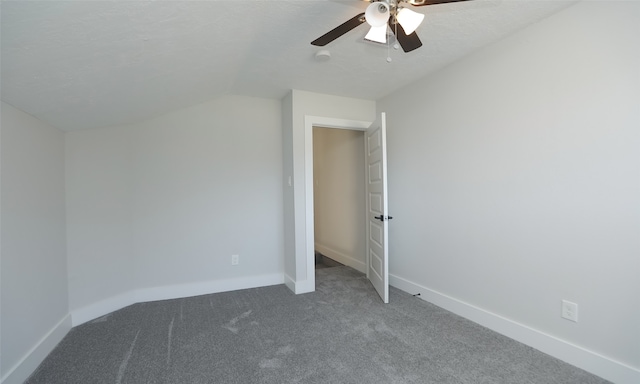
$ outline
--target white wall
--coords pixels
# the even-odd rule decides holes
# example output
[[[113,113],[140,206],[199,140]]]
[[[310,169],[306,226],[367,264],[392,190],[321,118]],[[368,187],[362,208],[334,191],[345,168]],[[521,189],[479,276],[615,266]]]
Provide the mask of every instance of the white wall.
[[[313,148],[306,148],[307,143],[312,143],[312,139],[307,140],[305,118],[310,116],[355,121],[375,121],[375,109],[376,105],[374,101],[341,97],[296,90],[292,90],[282,101],[283,121],[283,153],[284,157],[283,161],[285,189],[284,195],[285,213],[284,221],[285,241],[285,284],[297,293],[309,292],[314,290],[313,261],[307,258],[307,223],[308,217],[307,208],[314,203],[307,200],[305,158]],[[291,178],[291,186],[287,184]]]
[[[293,171],[294,167],[293,160],[293,92],[289,92],[281,102],[283,130],[282,128],[283,156],[283,203],[284,239],[284,255],[285,279],[290,280],[296,276],[296,259],[295,255],[296,245],[296,225],[294,196],[293,179]],[[290,287],[291,282],[287,283]]]
[[[313,152],[315,249],[332,259],[366,273],[366,227],[365,223],[366,213],[365,186],[364,135],[362,131],[325,128],[313,128]]]
[[[69,296],[75,325],[133,302],[186,296],[283,282],[284,262],[283,252],[282,159],[281,106],[278,100],[230,96],[178,111],[136,125],[67,133],[67,164],[69,271]],[[240,265],[231,266],[231,254],[240,254]]]
[[[133,129],[129,127],[122,127],[66,133],[66,142],[67,223],[70,303],[71,309],[79,309],[92,303],[132,291],[135,287],[132,220],[133,189]]]
[[[581,2],[378,102],[378,110],[388,112],[389,206],[394,219],[390,229],[390,269],[393,283],[406,289],[420,289],[427,298],[523,340],[615,382],[640,382],[640,48],[640,2]],[[579,323],[560,318],[560,299],[567,299],[579,304]]]
[[[64,151],[64,133],[2,102],[1,109],[1,226],[0,332],[1,336],[0,361],[0,376],[4,384],[23,382],[27,377],[64,336],[72,326],[68,315],[65,222]]]

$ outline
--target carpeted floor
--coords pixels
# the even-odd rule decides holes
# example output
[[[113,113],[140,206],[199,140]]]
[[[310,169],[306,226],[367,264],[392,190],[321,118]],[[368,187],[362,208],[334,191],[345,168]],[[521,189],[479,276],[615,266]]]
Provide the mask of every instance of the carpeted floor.
[[[340,266],[316,271],[317,292],[296,296],[283,285],[134,305],[74,328],[28,380],[28,384],[49,383],[294,383],[606,383],[601,379],[391,287],[389,304],[383,305],[365,276],[349,267]]]
[[[333,267],[342,266],[344,265],[316,251],[315,254],[315,269],[329,268]]]

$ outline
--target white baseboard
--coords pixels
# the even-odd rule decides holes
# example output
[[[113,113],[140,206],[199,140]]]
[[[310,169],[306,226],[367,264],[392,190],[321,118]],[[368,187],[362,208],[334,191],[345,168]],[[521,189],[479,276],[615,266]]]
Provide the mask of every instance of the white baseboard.
[[[291,291],[295,293],[296,289],[295,288],[295,280],[285,273],[284,278],[284,283]]]
[[[276,285],[284,283],[284,279],[283,274],[272,274],[266,275],[254,276],[231,279],[210,281],[149,288],[135,290],[135,303],[181,298],[216,293]]]
[[[95,319],[117,310],[121,309],[136,303],[134,293],[130,291],[104,299],[75,310],[71,310],[72,323],[74,327]]]
[[[363,273],[366,273],[366,263],[346,254],[325,245],[315,243],[315,250],[319,252],[323,255],[328,257],[340,263],[355,269]]]
[[[618,384],[633,384],[640,383],[640,370],[553,336],[467,303],[394,275],[389,274],[390,285],[411,294],[421,293],[420,298],[497,332],[527,345],[584,370]]]
[[[292,291],[296,294],[301,294],[313,292],[315,291],[315,280],[312,281],[308,280],[299,281],[295,281],[289,276],[285,274],[285,285]]]
[[[67,315],[59,322],[45,335],[41,339],[32,349],[28,351],[22,359],[4,375],[0,381],[3,384],[23,384],[29,376],[33,373],[46,357],[50,353],[72,328],[71,315]]]
[[[73,327],[100,317],[117,310],[136,303],[181,298],[209,294],[282,284],[286,282],[282,274],[267,275],[255,276],[232,279],[174,285],[139,289],[123,293],[72,311],[71,313]]]

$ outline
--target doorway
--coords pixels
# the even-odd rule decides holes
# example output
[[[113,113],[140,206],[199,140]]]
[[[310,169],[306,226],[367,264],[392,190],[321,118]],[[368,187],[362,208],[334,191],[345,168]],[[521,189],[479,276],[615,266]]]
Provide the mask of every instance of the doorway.
[[[294,231],[294,241],[300,238],[304,252],[295,251],[295,259],[297,271],[296,278],[302,281],[293,281],[285,275],[285,283],[297,294],[315,291],[315,255],[314,224],[313,127],[324,127],[364,131],[366,159],[365,163],[366,185],[366,204],[367,208],[366,223],[366,275],[380,296],[384,303],[388,303],[388,220],[392,218],[388,213],[387,199],[386,114],[382,111],[374,122],[357,121],[304,115],[304,148],[300,148],[304,158],[304,188],[300,208],[304,207],[304,212],[294,206],[293,218],[301,216],[304,222],[303,231]]]
[[[304,222],[304,232],[291,234],[297,239],[300,233],[300,238],[303,242],[304,246],[304,252],[296,252],[295,257],[297,264],[303,267],[302,277],[298,277],[299,281],[292,282],[291,289],[296,293],[314,292],[315,288],[315,261],[314,220],[313,173],[313,127],[320,127],[365,131],[371,126],[372,121],[363,121],[305,115],[304,120],[304,148],[300,148],[304,155],[304,202],[302,207],[303,213],[296,208],[294,210],[301,213],[301,217]]]
[[[316,267],[346,265],[366,274],[366,224],[365,147],[364,131],[321,127],[313,127],[313,163],[314,251]]]

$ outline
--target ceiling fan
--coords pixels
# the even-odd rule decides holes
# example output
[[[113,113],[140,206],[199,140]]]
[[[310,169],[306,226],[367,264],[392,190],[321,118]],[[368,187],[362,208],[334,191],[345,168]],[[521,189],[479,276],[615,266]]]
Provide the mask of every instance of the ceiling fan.
[[[371,3],[364,12],[357,15],[310,43],[316,46],[324,46],[367,21],[371,28],[364,39],[381,43],[387,43],[387,28],[391,29],[404,52],[409,52],[423,46],[415,31],[424,18],[423,14],[411,10],[403,5],[408,4],[414,6],[423,6],[465,1],[471,0],[364,0]]]

